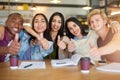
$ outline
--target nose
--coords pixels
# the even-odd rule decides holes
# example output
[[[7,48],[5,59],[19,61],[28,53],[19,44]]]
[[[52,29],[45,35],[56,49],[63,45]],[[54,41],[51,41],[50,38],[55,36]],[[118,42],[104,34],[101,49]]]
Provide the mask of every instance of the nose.
[[[57,22],[55,22],[54,25],[57,25]]]
[[[15,27],[18,28],[19,27],[19,23],[15,23]]]

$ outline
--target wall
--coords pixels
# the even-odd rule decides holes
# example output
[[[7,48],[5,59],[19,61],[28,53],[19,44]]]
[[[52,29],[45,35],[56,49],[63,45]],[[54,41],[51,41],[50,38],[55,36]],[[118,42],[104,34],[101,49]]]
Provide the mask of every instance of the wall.
[[[77,7],[55,7],[41,6],[37,6],[37,8],[38,10],[33,11],[29,8],[31,8],[30,5],[28,10],[24,10],[20,11],[16,10],[16,6],[10,6],[10,13],[17,12],[21,13],[25,19],[27,19],[31,20],[32,16],[33,16],[37,13],[44,13],[47,17],[49,20],[49,16],[50,17],[52,13],[56,12],[60,12],[64,14],[65,18],[69,17],[70,16],[83,15],[87,15],[88,11],[81,9],[83,8]],[[79,5],[80,4],[85,5],[86,4],[86,0],[73,0],[75,1],[71,0],[62,0],[62,3],[59,4],[72,4]],[[0,24],[3,24],[6,19],[7,15],[8,17],[9,12],[4,10],[2,10],[4,11],[0,10]],[[33,0],[35,4],[36,2],[43,3],[49,3],[49,0]],[[27,2],[31,2],[31,0],[20,0],[18,1],[25,2],[26,1]],[[3,0],[4,2],[9,0]],[[10,0],[11,2],[16,0]],[[8,9],[8,6],[6,6],[6,9]]]

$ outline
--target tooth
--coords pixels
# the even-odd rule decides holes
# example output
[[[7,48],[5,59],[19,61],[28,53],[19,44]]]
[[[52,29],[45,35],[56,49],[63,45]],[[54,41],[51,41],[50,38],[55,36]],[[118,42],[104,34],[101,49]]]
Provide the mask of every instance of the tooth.
[[[16,28],[14,28],[14,31],[18,31],[18,29]]]

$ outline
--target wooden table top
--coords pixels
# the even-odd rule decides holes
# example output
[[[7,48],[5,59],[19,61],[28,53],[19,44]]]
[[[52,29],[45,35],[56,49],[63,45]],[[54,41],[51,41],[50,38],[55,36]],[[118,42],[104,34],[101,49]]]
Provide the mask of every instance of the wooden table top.
[[[59,67],[60,68],[56,67],[56,68],[51,66],[51,64],[49,60],[47,60],[45,61],[46,65],[46,69],[33,69],[29,70],[31,69],[23,70],[18,69],[14,70],[11,70],[8,62],[0,63],[0,80],[120,80],[120,73],[113,73],[101,71],[96,70],[95,67],[96,66],[91,66],[90,71],[90,73],[86,74],[81,73],[80,70],[80,65],[76,66],[73,66]],[[19,63],[20,65],[20,62]]]

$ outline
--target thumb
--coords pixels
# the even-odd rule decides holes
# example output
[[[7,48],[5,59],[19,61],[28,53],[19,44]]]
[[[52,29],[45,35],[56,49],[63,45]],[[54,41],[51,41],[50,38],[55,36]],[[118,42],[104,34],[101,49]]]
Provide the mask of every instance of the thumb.
[[[89,42],[90,48],[94,48],[95,47],[93,43]]]
[[[17,33],[16,32],[14,39],[14,41],[18,42],[19,38],[19,34]]]
[[[40,34],[40,35],[43,40],[43,33]]]
[[[39,39],[40,40],[44,39],[43,38],[43,33],[40,33],[39,36],[40,36]]]
[[[60,41],[60,36],[58,35],[57,43],[61,42]]]

